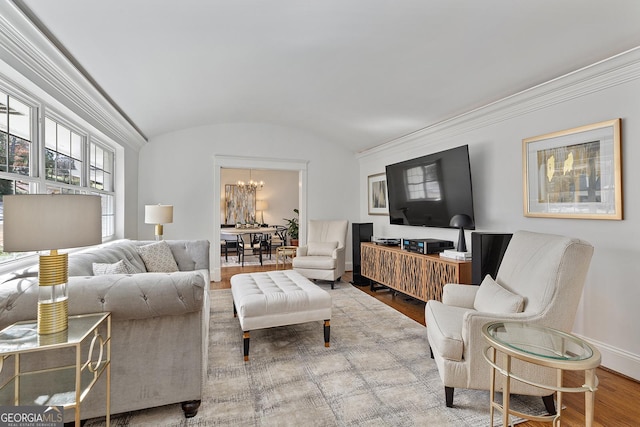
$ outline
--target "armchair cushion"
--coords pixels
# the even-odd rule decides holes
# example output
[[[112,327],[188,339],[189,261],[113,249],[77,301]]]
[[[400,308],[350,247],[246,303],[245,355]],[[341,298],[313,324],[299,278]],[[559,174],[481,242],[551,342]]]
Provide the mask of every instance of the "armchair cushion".
[[[490,275],[486,275],[478,290],[474,302],[474,308],[478,311],[492,313],[518,313],[523,311],[524,305],[524,298],[507,290],[494,281]]]
[[[338,246],[337,240],[332,242],[308,242],[307,255],[310,256],[332,256],[334,251]]]
[[[473,311],[473,309],[461,307],[449,306],[437,301],[429,301],[425,315],[430,334],[429,341],[431,348],[439,353],[445,359],[456,361],[462,361],[464,346],[462,334],[464,314],[469,311]]]

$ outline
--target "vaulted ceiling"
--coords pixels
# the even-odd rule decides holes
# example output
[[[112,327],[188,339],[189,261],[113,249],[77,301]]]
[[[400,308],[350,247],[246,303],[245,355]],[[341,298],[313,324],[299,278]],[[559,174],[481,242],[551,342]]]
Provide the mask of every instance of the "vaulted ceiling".
[[[623,0],[287,0],[14,0],[78,65],[147,138],[180,129],[216,123],[265,123],[300,128],[341,144],[355,152],[371,148],[571,72],[640,45],[640,0]]]

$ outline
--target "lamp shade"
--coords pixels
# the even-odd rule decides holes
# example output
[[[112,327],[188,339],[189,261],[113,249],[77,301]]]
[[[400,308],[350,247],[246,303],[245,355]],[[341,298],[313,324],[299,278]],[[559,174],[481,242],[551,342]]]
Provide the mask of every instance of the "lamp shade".
[[[268,202],[265,200],[259,200],[257,201],[256,202],[256,210],[261,211],[267,210],[269,206],[268,207]]]
[[[466,228],[470,227],[474,225],[473,221],[470,216],[469,216],[465,214],[457,214],[452,217],[450,221],[450,225],[451,227],[462,228]]]
[[[145,205],[145,223],[150,224],[167,224],[173,222],[173,205]]]
[[[471,227],[474,225],[473,221],[469,215],[463,214],[457,214],[452,217],[450,221],[450,226],[459,228],[459,235],[457,247],[457,251],[462,252],[466,252],[467,250],[464,232],[464,229]]]
[[[100,196],[91,195],[47,194],[30,194],[26,195],[3,195],[4,223],[4,252],[20,252],[61,249],[88,246],[102,243],[102,213]]]

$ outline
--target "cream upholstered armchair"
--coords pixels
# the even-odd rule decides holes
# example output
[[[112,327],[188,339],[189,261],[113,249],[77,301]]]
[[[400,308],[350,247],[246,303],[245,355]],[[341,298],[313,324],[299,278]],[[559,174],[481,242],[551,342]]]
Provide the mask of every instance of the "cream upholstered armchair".
[[[293,268],[307,278],[311,279],[332,281],[331,286],[333,290],[335,282],[345,273],[345,248],[347,236],[348,220],[310,220],[308,224],[308,233],[307,244],[298,248],[296,256],[293,260]]]
[[[452,407],[454,388],[490,389],[490,369],[482,354],[488,343],[482,337],[481,328],[487,323],[494,321],[506,321],[542,325],[567,332],[571,331],[593,251],[593,247],[589,243],[569,237],[523,231],[518,231],[512,237],[494,281],[488,274],[480,286],[446,284],[443,290],[442,302],[431,300],[425,306],[425,316],[429,345],[445,388],[446,406]],[[525,378],[544,384],[555,384],[556,372],[547,368],[539,367],[514,360],[512,366],[513,371]],[[541,396],[549,413],[555,413],[553,395],[549,396],[547,391],[514,380],[511,384],[511,393],[516,394]],[[496,389],[501,391],[502,385],[496,382]]]

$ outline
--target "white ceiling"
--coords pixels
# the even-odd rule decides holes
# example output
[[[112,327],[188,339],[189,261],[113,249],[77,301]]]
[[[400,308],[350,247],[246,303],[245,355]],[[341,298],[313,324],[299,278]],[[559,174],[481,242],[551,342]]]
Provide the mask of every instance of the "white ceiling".
[[[216,123],[267,123],[300,128],[341,144],[356,152],[378,145],[487,104],[640,45],[640,0],[177,0],[13,0],[22,8],[28,8],[79,64],[148,138],[183,128]]]

